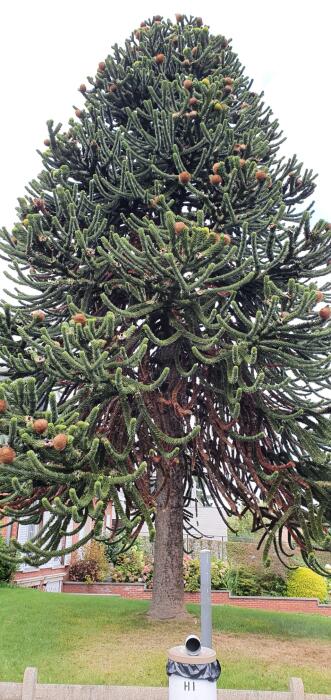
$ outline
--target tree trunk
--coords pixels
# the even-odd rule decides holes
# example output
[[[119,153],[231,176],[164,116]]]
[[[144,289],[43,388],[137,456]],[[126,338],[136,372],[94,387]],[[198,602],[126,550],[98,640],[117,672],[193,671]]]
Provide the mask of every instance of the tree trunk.
[[[154,550],[154,569],[152,601],[149,616],[158,619],[166,619],[185,616],[184,601],[183,562],[183,501],[184,491],[183,466],[179,463],[169,467],[169,476],[165,487],[157,497],[156,524],[156,534]],[[163,476],[160,469],[157,481],[162,484]]]

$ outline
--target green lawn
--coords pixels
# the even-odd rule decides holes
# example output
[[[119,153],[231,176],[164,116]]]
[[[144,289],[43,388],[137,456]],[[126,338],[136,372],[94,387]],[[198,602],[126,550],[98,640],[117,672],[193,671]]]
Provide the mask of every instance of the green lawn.
[[[120,598],[49,594],[31,590],[0,588],[0,681],[20,681],[26,666],[38,666],[40,682],[140,685],[167,685],[165,666],[168,647],[181,643],[189,632],[199,633],[198,606],[188,605],[192,618],[183,622],[155,623],[146,618],[148,603],[144,601],[126,601]],[[286,690],[289,676],[302,676],[307,692],[328,693],[331,687],[330,647],[331,635],[331,619],[315,615],[271,613],[262,611],[220,606],[213,608],[214,641],[223,670],[219,685],[228,688]]]
[[[314,614],[280,613],[254,609],[244,608],[239,608],[228,606],[213,606],[213,628],[219,632],[242,633],[276,636],[288,640],[299,637],[309,639],[318,639],[331,641],[331,618],[321,616]],[[189,605],[188,610],[197,614],[199,613],[199,607],[195,605]]]

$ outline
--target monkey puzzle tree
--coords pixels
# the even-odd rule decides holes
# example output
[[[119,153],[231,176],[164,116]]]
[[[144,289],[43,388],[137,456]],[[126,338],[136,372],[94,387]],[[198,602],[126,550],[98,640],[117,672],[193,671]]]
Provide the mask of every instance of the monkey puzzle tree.
[[[42,159],[43,169],[19,201],[19,220],[11,233],[2,230],[2,256],[11,271],[4,273],[16,283],[12,304],[4,304],[0,321],[3,382],[1,386],[0,513],[23,523],[41,523],[45,511],[51,515],[31,542],[13,543],[23,559],[35,565],[78,544],[63,544],[63,536],[82,530],[89,515],[94,525],[89,536],[119,540],[126,534],[132,543],[145,520],[155,538],[155,569],[151,614],[163,618],[183,612],[183,525],[189,527],[187,508],[194,480],[214,500],[223,518],[249,510],[253,516],[253,530],[261,530],[266,559],[272,541],[282,558],[285,529],[290,546],[299,546],[308,565],[319,572],[318,550],[330,550],[330,401],[330,307],[315,308],[330,288],[328,281],[318,290],[315,280],[330,272],[330,225],[321,220],[311,225],[311,206],[303,205],[314,189],[314,178],[294,157],[286,161],[278,155],[282,138],[277,121],[256,92],[224,36],[212,36],[201,19],[177,15],[175,24],[158,16],[141,24],[122,48],[117,45],[80,90],[85,100],[65,133],[50,121]],[[118,522],[109,533],[102,531],[105,507],[112,500]]]

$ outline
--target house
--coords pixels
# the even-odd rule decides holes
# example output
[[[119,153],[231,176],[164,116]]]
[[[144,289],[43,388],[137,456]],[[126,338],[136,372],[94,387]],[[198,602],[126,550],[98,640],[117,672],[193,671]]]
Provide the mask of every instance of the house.
[[[20,565],[19,569],[15,575],[14,580],[19,586],[42,589],[51,592],[61,592],[62,588],[62,583],[65,578],[72,559],[72,553],[59,557],[55,557],[39,567],[33,567],[25,563]],[[37,533],[39,525],[32,524],[24,525],[15,523],[11,524],[7,518],[7,525],[0,531],[7,544],[11,538],[17,538],[19,543],[23,544]],[[70,546],[72,542],[77,543],[81,538],[85,536],[91,527],[91,522],[87,521],[83,529],[79,534],[72,537],[68,536],[64,538],[64,547]],[[105,517],[105,527],[111,527],[112,517],[112,506],[110,502],[108,506]],[[45,513],[43,523],[45,523],[45,518],[49,517],[49,514]]]
[[[203,506],[197,499],[193,499],[191,507],[186,510],[191,512],[191,519],[190,528],[184,532],[184,547],[186,552],[198,555],[200,548],[209,548],[213,554],[222,559],[226,559],[227,527],[215,506]],[[68,569],[72,560],[72,553],[59,557],[55,557],[39,567],[33,567],[25,563],[20,565],[14,579],[17,584],[23,587],[39,588],[51,592],[62,592],[62,581],[66,578]],[[7,526],[3,528],[1,534],[8,543],[13,536],[22,544],[33,537],[37,533],[39,525],[31,524],[24,525],[15,523],[11,524],[7,518]],[[91,520],[87,522],[79,535],[67,536],[64,541],[64,547],[70,546],[72,539],[75,544],[86,535],[91,526]],[[112,506],[110,502],[106,512],[104,524],[105,528],[111,528],[113,524],[112,513]],[[148,533],[148,527],[144,524],[140,535],[145,538],[147,547]],[[49,515],[45,513],[43,523]]]

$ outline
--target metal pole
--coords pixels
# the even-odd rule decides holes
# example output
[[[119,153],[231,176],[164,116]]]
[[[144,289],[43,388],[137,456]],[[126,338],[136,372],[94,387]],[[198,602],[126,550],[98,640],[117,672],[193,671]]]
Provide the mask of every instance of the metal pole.
[[[212,648],[212,620],[211,597],[211,565],[210,550],[205,549],[200,551],[200,591],[201,613],[201,645],[205,647]]]

